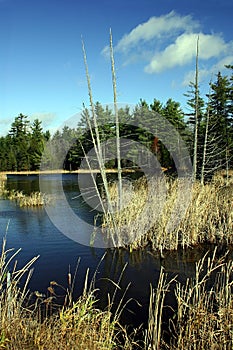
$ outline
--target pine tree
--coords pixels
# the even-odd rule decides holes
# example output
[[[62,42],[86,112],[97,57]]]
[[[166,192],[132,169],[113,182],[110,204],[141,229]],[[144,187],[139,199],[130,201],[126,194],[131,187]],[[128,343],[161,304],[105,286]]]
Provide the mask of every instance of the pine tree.
[[[42,154],[44,150],[44,146],[45,140],[43,132],[41,125],[42,122],[37,119],[35,119],[31,127],[31,134],[29,144],[29,148],[28,150],[30,162],[30,170],[37,170],[40,166]]]
[[[15,118],[14,122],[12,123],[9,135],[11,138],[11,143],[12,147],[11,151],[13,152],[15,160],[16,160],[16,169],[14,169],[18,171],[25,170],[29,170],[30,168],[30,159],[28,150],[29,148],[29,141],[30,137],[29,128],[29,122],[28,117],[22,114],[19,114],[19,116]]]
[[[209,121],[211,133],[212,140],[214,140],[216,145],[216,150],[214,158],[213,169],[221,169],[229,167],[230,156],[229,152],[231,145],[231,140],[230,136],[231,132],[231,128],[230,101],[230,85],[229,81],[227,77],[218,72],[216,82],[211,84],[210,103],[210,110]]]

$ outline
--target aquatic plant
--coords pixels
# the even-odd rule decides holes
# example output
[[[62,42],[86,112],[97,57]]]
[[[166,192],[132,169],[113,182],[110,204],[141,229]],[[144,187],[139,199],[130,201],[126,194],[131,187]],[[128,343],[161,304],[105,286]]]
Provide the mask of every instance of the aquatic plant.
[[[94,279],[88,284],[89,274],[87,270],[87,272],[82,295],[76,300],[73,299],[74,279],[69,272],[68,276],[68,287],[64,288],[54,281],[51,282],[48,288],[48,295],[44,295],[37,291],[30,294],[27,288],[32,272],[31,267],[38,257],[33,258],[24,267],[17,270],[17,261],[11,271],[10,267],[19,251],[14,252],[9,258],[8,255],[13,250],[6,250],[6,241],[4,238],[0,260],[0,349],[51,350],[91,349],[100,350],[124,349],[129,350],[133,349],[134,341],[130,340],[125,329],[120,325],[119,320],[120,315],[124,306],[122,299],[117,310],[113,315],[111,308],[113,300],[110,300],[105,310],[100,310],[96,304],[97,300],[96,295],[97,291],[94,286]],[[56,305],[57,293],[60,293],[61,288],[65,293],[64,300],[64,304],[61,306]],[[27,274],[26,281],[22,287],[22,277]],[[21,282],[21,288],[18,286]],[[116,283],[116,288],[119,288]],[[34,302],[31,301],[33,297]]]
[[[5,197],[7,195],[8,191],[7,191],[5,186],[6,180],[6,175],[2,173],[0,173],[0,197]]]
[[[122,211],[116,211],[113,215],[115,221],[115,225],[119,228],[118,233],[122,234],[121,241],[122,245],[131,249],[139,249],[149,245],[154,250],[171,250],[193,246],[202,243],[212,243],[233,244],[233,235],[232,231],[233,223],[232,197],[233,191],[233,183],[227,184],[220,180],[201,185],[197,180],[192,187],[192,197],[188,207],[184,216],[173,230],[168,231],[167,228],[177,195],[178,184],[183,179],[169,180],[169,178],[166,183],[167,187],[166,199],[161,188],[163,185],[161,180],[157,179],[154,180],[154,191],[149,193],[146,180],[144,177],[135,182],[129,193],[123,191],[123,195],[125,206]],[[109,220],[108,215],[104,215],[102,228],[104,233],[112,229],[112,220]],[[117,202],[117,189],[114,183],[109,189],[113,208]],[[145,215],[142,215],[144,207],[149,200],[150,206]],[[159,209],[161,212],[158,218]]]
[[[47,195],[40,192],[33,192],[29,195],[25,195],[22,191],[18,191],[10,190],[8,194],[8,199],[13,200],[15,200],[20,207],[36,207],[43,206],[48,203],[50,202],[51,198]]]
[[[174,280],[168,282],[166,273],[162,269],[157,289],[152,289],[150,301],[150,307],[148,325],[148,329],[145,336],[145,349],[159,350],[164,349],[178,350],[221,349],[232,349],[233,345],[233,299],[232,295],[233,285],[233,264],[232,260],[227,262],[224,257],[217,259],[215,250],[211,257],[206,253],[204,257],[196,263],[196,272],[193,278],[187,279],[185,283],[176,282],[173,288],[177,305],[173,311],[170,319],[165,321],[169,324],[169,338],[161,331],[164,320],[161,315],[166,306],[164,302],[165,296],[169,291],[171,284]]]
[[[90,281],[88,269],[82,294],[74,301],[73,292],[77,268],[74,274],[68,273],[68,284],[66,288],[60,285],[55,280],[50,282],[46,296],[37,291],[30,294],[27,287],[32,273],[32,266],[38,257],[33,258],[23,268],[17,269],[15,258],[19,251],[6,250],[6,242],[4,238],[0,260],[0,349],[54,350],[63,349],[67,350],[74,349],[118,350],[123,349],[161,350],[166,349],[176,350],[220,349],[218,350],[232,349],[233,343],[233,299],[232,295],[233,283],[233,262],[225,256],[217,259],[216,248],[212,255],[207,253],[196,264],[196,271],[194,277],[182,282],[178,281],[179,275],[168,281],[167,274],[162,266],[156,287],[151,287],[151,293],[149,305],[148,322],[143,336],[136,341],[134,337],[137,332],[135,328],[129,335],[124,327],[120,323],[120,316],[128,302],[122,298],[113,314],[112,307],[115,301],[116,292],[109,298],[107,307],[102,311],[97,305],[97,292],[102,292],[95,289],[95,277]],[[171,309],[168,318],[164,312],[168,307],[166,303],[166,298],[171,292],[177,302]],[[64,293],[64,305],[58,306],[56,302],[58,295],[61,296],[61,289]],[[117,291],[120,287],[120,280],[124,273],[125,266],[117,282],[112,281]],[[22,278],[26,275],[26,281],[22,286]]]
[[[32,192],[31,194],[27,195],[25,194],[21,191],[12,190],[8,190],[6,187],[6,180],[4,176],[0,176],[0,197],[11,200],[15,200],[17,204],[21,207],[36,207],[43,206],[51,201],[51,197],[43,193],[36,191],[38,192]]]

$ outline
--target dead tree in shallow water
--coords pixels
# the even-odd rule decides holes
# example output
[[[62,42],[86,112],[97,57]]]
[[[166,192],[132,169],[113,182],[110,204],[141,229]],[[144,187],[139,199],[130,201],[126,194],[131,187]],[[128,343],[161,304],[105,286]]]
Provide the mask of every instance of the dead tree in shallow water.
[[[86,53],[84,43],[82,40],[82,45],[84,61],[86,73],[87,82],[88,86],[88,92],[91,110],[91,113],[94,126],[94,130],[93,130],[89,116],[87,114],[87,122],[90,129],[92,139],[99,166],[105,192],[107,201],[108,213],[109,213],[113,228],[113,233],[111,236],[113,246],[116,246],[116,242],[114,236],[118,236],[118,231],[113,215],[113,209],[109,189],[104,161],[101,145],[99,130],[99,128],[95,111],[95,108],[92,96],[92,92],[89,73],[88,68]],[[93,135],[95,130],[95,136]],[[95,187],[97,187],[96,185],[95,183]]]
[[[115,71],[115,67],[113,51],[112,34],[111,29],[110,31],[110,52],[111,58],[112,78],[113,87],[114,103],[115,120],[116,136],[116,148],[117,158],[118,178],[118,210],[122,210],[122,175],[121,160],[120,141],[119,120],[117,102],[116,78]]]
[[[194,151],[193,158],[193,180],[196,180],[197,172],[197,159],[198,139],[198,128],[199,108],[199,98],[198,79],[198,75],[199,73],[198,68],[199,48],[199,36],[197,40],[196,57],[196,62],[195,81],[195,117],[194,142],[194,146],[193,153]]]

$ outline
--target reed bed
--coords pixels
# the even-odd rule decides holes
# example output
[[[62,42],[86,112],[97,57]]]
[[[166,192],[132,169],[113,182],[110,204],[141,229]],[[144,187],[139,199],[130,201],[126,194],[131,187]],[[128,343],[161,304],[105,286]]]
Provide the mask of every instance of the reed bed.
[[[0,173],[0,197],[5,197],[7,195],[8,191],[7,192],[5,184],[6,182],[6,175]]]
[[[19,270],[16,269],[16,264],[10,273],[10,267],[18,251],[9,257],[10,250],[6,250],[6,242],[4,239],[0,261],[0,349],[23,350],[56,350],[60,349],[69,350],[87,350],[91,349],[98,350],[126,349],[131,350],[134,342],[129,339],[124,328],[120,326],[119,321],[120,312],[113,315],[111,311],[111,300],[105,310],[98,309],[96,305],[96,294],[97,290],[94,288],[93,281],[88,286],[88,272],[85,280],[83,293],[77,300],[73,300],[72,295],[73,281],[70,273],[68,274],[69,286],[67,289],[63,288],[66,293],[64,305],[56,308],[56,312],[49,311],[54,309],[56,304],[56,297],[57,293],[61,287],[53,280],[48,288],[48,296],[42,295],[38,292],[34,293],[35,302],[29,304],[28,301],[32,298],[27,289],[28,283],[32,272],[31,268],[37,257],[31,260],[26,266]],[[26,282],[23,287],[19,288],[19,283],[25,274],[27,274]]]
[[[166,293],[168,293],[172,283],[174,283],[174,279],[168,282],[166,273],[161,269],[158,286],[156,290],[152,289],[150,301],[150,308],[148,324],[148,328],[145,337],[145,349],[157,350],[161,349],[182,350],[199,350],[204,349],[217,350],[231,350],[233,347],[233,298],[232,294],[233,288],[233,261],[226,262],[224,258],[216,259],[216,249],[212,257],[205,255],[196,265],[196,273],[194,278],[187,279],[186,283],[182,284],[176,281],[173,288],[175,295],[177,306],[170,319],[165,321],[170,324],[170,331],[169,340],[167,340],[162,331],[162,322],[164,322],[162,315],[163,311],[166,306],[164,302]]]
[[[25,195],[22,191],[16,191],[12,190],[8,192],[7,198],[11,200],[15,200],[17,204],[21,207],[39,207],[49,203],[51,201],[50,200],[49,196],[43,193],[39,192],[33,192],[29,195]]]
[[[87,272],[82,295],[77,300],[73,300],[73,290],[75,279],[75,275],[68,274],[68,287],[64,288],[54,281],[50,282],[47,295],[43,295],[38,292],[33,293],[34,303],[28,302],[33,299],[27,287],[32,273],[32,267],[38,257],[33,258],[22,269],[17,269],[16,255],[20,252],[6,249],[6,242],[4,238],[0,260],[0,349],[19,350],[56,350],[60,349],[71,350],[118,350],[122,349],[161,350],[192,350],[209,349],[230,350],[233,346],[233,262],[225,256],[217,259],[216,248],[211,257],[207,252],[202,259],[197,262],[195,276],[182,283],[178,281],[178,276],[168,281],[168,277],[161,266],[160,276],[156,288],[151,288],[148,323],[143,337],[136,342],[133,337],[138,333],[136,329],[129,335],[126,330],[120,324],[120,315],[127,302],[120,302],[116,312],[112,314],[113,299],[109,301],[108,306],[102,311],[97,306],[97,291],[94,284],[94,279],[88,284],[89,276]],[[175,306],[170,308],[170,317],[165,319],[166,299],[167,293],[172,293],[175,299]],[[65,294],[64,305],[57,307],[56,302],[56,297],[61,295],[61,288]],[[25,281],[23,286],[18,287],[23,277]],[[118,290],[118,283],[114,282]]]
[[[38,192],[33,192],[29,195],[25,195],[22,191],[10,190],[6,189],[6,180],[4,176],[0,176],[0,197],[11,200],[13,200],[21,207],[39,207],[43,206],[47,204],[51,201],[51,197],[43,193],[36,191]]]
[[[227,186],[224,180],[219,179],[206,184],[202,186],[197,180],[192,187],[192,194],[190,202],[184,216],[180,220],[177,226],[172,230],[167,230],[170,218],[177,195],[178,187],[183,180],[179,179],[166,181],[166,195],[163,189],[164,183],[160,180],[154,179],[153,191],[148,190],[146,179],[142,178],[134,183],[133,187],[123,192],[123,198],[124,208],[120,211],[116,209],[110,217],[107,213],[103,218],[103,230],[104,234],[108,234],[108,230],[113,231],[112,222],[112,216],[114,219],[115,225],[118,229],[118,244],[132,249],[139,249],[146,246],[150,246],[154,250],[176,250],[180,247],[184,248],[197,245],[201,243],[216,243],[233,244],[233,205],[232,201],[233,189],[233,183],[229,182]],[[114,183],[110,188],[110,192],[113,203],[117,203],[117,188]],[[181,199],[180,204],[185,203],[185,198]]]

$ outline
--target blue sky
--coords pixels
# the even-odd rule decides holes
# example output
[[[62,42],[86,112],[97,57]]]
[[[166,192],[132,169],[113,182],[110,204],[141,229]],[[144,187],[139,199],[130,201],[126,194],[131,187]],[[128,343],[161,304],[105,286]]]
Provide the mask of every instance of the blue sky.
[[[224,64],[233,64],[233,39],[232,26],[233,4],[232,0],[189,0],[165,0],[161,1],[149,0],[101,0],[97,1],[61,0],[0,0],[0,135],[5,135],[14,119],[20,113],[27,115],[32,119],[38,118],[43,121],[44,130],[54,130],[71,117],[81,111],[83,103],[89,105],[81,43],[81,34],[84,39],[92,85],[94,101],[99,101],[103,104],[112,103],[111,69],[108,54],[109,32],[112,28],[118,88],[118,102],[130,104],[137,104],[141,98],[150,103],[156,98],[164,102],[170,97],[186,106],[183,95],[187,90],[187,84],[194,76],[196,42],[198,34],[200,38],[200,87],[203,94],[208,93],[208,83],[212,74],[221,71],[225,75]]]

